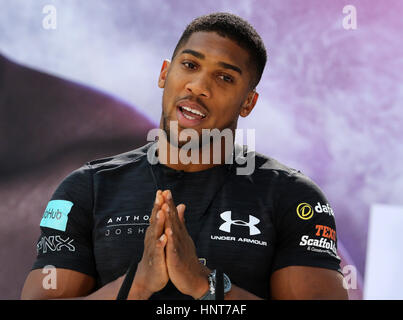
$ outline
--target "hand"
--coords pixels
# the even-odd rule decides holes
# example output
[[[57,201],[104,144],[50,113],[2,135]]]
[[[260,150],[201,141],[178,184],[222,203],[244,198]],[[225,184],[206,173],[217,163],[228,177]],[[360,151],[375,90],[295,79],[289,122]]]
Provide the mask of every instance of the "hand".
[[[160,190],[158,190],[156,196],[150,219],[150,224],[146,232],[144,242],[144,250],[142,258],[138,265],[138,267],[133,282],[133,287],[136,291],[142,293],[137,295],[139,295],[146,299],[147,299],[155,292],[159,291],[164,288],[169,280],[164,249],[167,243],[167,238],[163,231],[167,213],[160,208],[164,204],[164,199]]]
[[[166,213],[165,228],[165,233],[168,240],[165,250],[166,256],[166,262],[169,278],[179,291],[196,299],[204,295],[209,288],[208,277],[210,270],[202,265],[198,259],[194,243],[187,230],[185,224],[184,215],[186,207],[183,203],[175,207],[171,192],[167,190],[162,193],[164,200],[162,207]]]

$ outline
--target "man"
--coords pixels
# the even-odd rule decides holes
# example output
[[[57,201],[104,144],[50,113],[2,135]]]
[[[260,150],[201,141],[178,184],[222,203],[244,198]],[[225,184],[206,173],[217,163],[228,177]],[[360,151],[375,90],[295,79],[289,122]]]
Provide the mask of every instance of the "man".
[[[247,22],[232,14],[218,13],[196,18],[185,30],[174,51],[171,62],[164,61],[158,83],[163,90],[161,126],[167,136],[160,136],[157,142],[117,156],[90,162],[67,177],[55,192],[46,209],[40,224],[42,233],[37,245],[38,257],[23,289],[22,299],[78,298],[85,299],[116,299],[121,288],[127,286],[129,299],[267,299],[347,299],[337,253],[335,224],[333,212],[319,188],[301,173],[264,156],[246,151],[226,150],[222,138],[213,143],[197,143],[196,161],[202,159],[204,151],[211,150],[209,161],[184,162],[183,151],[188,143],[179,138],[190,128],[202,138],[204,129],[235,130],[239,116],[246,117],[253,111],[258,96],[255,90],[266,64],[266,51],[258,34]],[[57,286],[50,290],[44,284],[43,267],[53,265],[57,276]],[[249,159],[252,155],[256,165],[252,173],[237,175],[239,157]],[[223,150],[218,161],[212,161],[216,144]],[[152,160],[156,157],[162,162],[155,164]],[[228,162],[229,154],[237,161]],[[179,160],[174,155],[180,153]]]

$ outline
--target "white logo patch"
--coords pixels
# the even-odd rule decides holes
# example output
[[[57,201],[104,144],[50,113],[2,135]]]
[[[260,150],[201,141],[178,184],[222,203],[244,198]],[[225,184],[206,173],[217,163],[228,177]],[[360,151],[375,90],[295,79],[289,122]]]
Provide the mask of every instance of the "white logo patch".
[[[231,213],[231,211],[226,211],[222,213],[221,212],[220,216],[225,222],[218,228],[221,230],[230,233],[231,231],[231,227],[232,225],[245,226],[249,227],[249,235],[257,235],[261,233],[259,229],[255,226],[261,221],[259,219],[251,215],[249,215],[249,222],[246,222],[242,220],[232,220]]]

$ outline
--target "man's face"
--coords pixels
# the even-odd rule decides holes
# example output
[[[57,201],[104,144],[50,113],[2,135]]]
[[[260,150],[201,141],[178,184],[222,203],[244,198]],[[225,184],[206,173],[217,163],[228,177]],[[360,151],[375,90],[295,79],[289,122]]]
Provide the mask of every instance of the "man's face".
[[[254,93],[250,88],[253,74],[249,62],[249,54],[234,41],[220,36],[214,32],[197,32],[192,34],[186,43],[180,47],[176,55],[171,63],[164,64],[159,79],[159,87],[164,88],[162,108],[161,126],[169,136],[169,121],[178,121],[179,134],[182,129],[189,128],[195,129],[201,137],[202,129],[217,129],[221,130],[228,128],[235,130],[239,115],[244,117],[248,115],[255,105]]]

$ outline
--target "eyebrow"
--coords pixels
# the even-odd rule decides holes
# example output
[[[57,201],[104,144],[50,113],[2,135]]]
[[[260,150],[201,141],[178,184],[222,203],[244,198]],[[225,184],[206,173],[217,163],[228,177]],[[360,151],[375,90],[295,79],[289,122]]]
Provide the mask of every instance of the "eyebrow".
[[[205,59],[205,55],[197,51],[190,49],[185,49],[180,53],[183,54],[189,54],[194,56],[202,60]],[[218,62],[218,65],[226,69],[230,69],[235,71],[242,75],[242,71],[239,67],[223,62],[219,61],[221,62]]]

